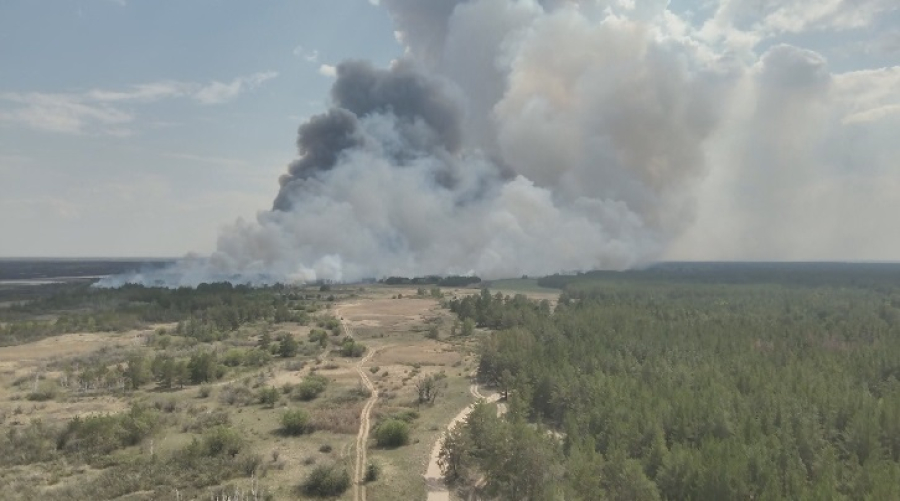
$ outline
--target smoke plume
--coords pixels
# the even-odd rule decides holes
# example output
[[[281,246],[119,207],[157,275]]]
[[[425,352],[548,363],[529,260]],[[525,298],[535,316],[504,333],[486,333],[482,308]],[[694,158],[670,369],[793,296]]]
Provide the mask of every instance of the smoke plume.
[[[879,88],[900,80],[897,68],[866,76],[859,72],[834,76],[821,54],[788,45],[773,45],[756,58],[736,27],[724,35],[722,11],[697,28],[668,9],[666,1],[642,2],[491,0],[381,0],[393,18],[406,54],[384,69],[360,60],[338,64],[329,110],[308,120],[298,129],[298,158],[288,166],[272,206],[251,222],[238,221],[221,232],[216,252],[207,259],[188,259],[163,272],[111,279],[180,286],[215,280],[259,283],[473,273],[488,278],[600,268],[622,269],[668,257],[719,259],[829,257],[809,250],[838,243],[854,233],[815,218],[825,202],[830,211],[846,211],[882,220],[878,207],[853,208],[859,194],[886,180],[896,188],[899,179],[873,151],[885,146],[853,144],[881,107],[900,104]],[[854,171],[861,158],[871,159],[879,177]],[[875,242],[877,253],[900,246],[897,236]],[[900,210],[885,186],[879,186],[874,197]],[[827,168],[852,181],[849,190],[833,176],[819,176]],[[868,101],[852,100],[852,92]]]

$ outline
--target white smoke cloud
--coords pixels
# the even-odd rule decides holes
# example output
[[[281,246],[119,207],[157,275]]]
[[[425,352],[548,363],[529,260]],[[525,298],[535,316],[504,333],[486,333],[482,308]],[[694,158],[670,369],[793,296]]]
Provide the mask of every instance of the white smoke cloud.
[[[746,2],[724,0],[708,19],[688,19],[668,10],[666,1],[386,0],[407,55],[384,70],[356,61],[334,67],[333,109],[300,127],[300,158],[289,166],[271,210],[260,213],[254,222],[238,221],[221,232],[217,251],[208,259],[190,259],[162,273],[113,279],[184,286],[219,279],[249,282],[344,280],[401,275],[476,273],[487,278],[594,268],[622,269],[661,259],[886,259],[900,253],[900,233],[888,231],[894,214],[900,212],[899,147],[889,132],[899,126],[898,67],[833,74],[825,57],[813,51],[774,42],[772,33],[851,28],[863,25],[889,4],[871,0],[849,23],[832,22],[846,6],[820,2],[814,11],[803,11],[797,2],[765,9],[757,21],[750,21]]]

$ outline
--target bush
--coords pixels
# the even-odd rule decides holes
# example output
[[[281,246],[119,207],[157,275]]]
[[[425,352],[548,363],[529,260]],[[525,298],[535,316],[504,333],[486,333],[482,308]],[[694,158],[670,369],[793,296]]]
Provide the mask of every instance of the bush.
[[[222,362],[225,365],[231,367],[235,367],[239,366],[243,364],[245,360],[245,356],[244,351],[236,348],[232,348],[227,351],[223,357]]]
[[[369,462],[366,468],[364,480],[367,482],[372,482],[377,480],[380,474],[381,469],[379,465],[373,462]]]
[[[292,397],[299,400],[307,401],[312,400],[321,394],[325,390],[328,383],[328,379],[322,376],[316,375],[309,375],[293,389]]]
[[[249,367],[263,367],[271,361],[271,354],[263,349],[253,349],[246,352],[245,351],[243,363]]]
[[[341,347],[341,355],[347,357],[361,357],[367,350],[366,346],[353,340],[348,339],[344,341]]]
[[[145,407],[134,404],[128,412],[119,414],[97,416],[77,417],[69,421],[57,438],[57,449],[73,453],[81,453],[89,456],[107,454],[117,449],[138,444],[145,438],[151,435],[159,425],[159,417],[157,413]]]
[[[259,402],[264,405],[274,408],[279,399],[279,391],[274,387],[270,386],[259,390],[258,395]]]
[[[32,401],[45,401],[54,399],[59,394],[59,386],[56,382],[48,381],[42,381],[35,390],[29,393],[26,398]]]
[[[334,465],[320,465],[313,470],[301,486],[301,490],[305,495],[320,497],[331,497],[338,496],[345,492],[351,485],[351,480],[349,472],[344,468]]]
[[[376,430],[375,434],[376,442],[379,447],[394,448],[408,444],[409,440],[409,427],[406,422],[395,419],[389,419],[380,425]]]
[[[211,457],[223,455],[234,457],[240,452],[244,444],[244,440],[236,430],[228,426],[215,426],[204,433],[200,441],[195,440],[188,446],[189,452],[198,455]]]
[[[255,396],[251,390],[247,387],[230,384],[228,384],[221,389],[219,393],[219,401],[228,405],[249,405],[253,403],[255,399]]]
[[[4,466],[28,464],[38,462],[48,461],[54,458],[57,452],[57,439],[59,431],[55,426],[48,425],[39,420],[34,420],[29,425],[21,427],[10,427],[0,434],[0,465]]]
[[[293,409],[285,412],[281,417],[282,430],[285,434],[294,436],[312,432],[313,430],[310,420],[309,414],[304,409]]]
[[[196,415],[192,421],[182,425],[182,432],[202,432],[213,427],[230,425],[231,422],[229,413],[222,409],[209,412],[202,412]]]

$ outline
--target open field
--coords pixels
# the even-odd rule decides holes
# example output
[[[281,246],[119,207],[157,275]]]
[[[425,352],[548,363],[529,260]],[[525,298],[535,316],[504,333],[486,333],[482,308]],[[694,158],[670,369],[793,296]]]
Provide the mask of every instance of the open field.
[[[378,478],[344,490],[335,499],[426,499],[424,477],[430,451],[450,419],[473,400],[468,390],[474,367],[474,338],[449,337],[454,318],[435,297],[407,287],[367,286],[332,290],[302,289],[253,291],[251,300],[223,291],[233,311],[270,302],[283,318],[249,315],[232,329],[213,323],[220,310],[193,311],[177,321],[148,322],[141,319],[155,311],[142,296],[140,307],[113,291],[87,292],[84,301],[52,295],[3,311],[5,335],[0,352],[0,421],[11,433],[0,441],[0,452],[5,456],[0,483],[9,486],[6,499],[74,499],[89,493],[96,499],[199,499],[256,492],[264,499],[310,499],[301,486],[318,466],[364,478],[373,463]],[[98,330],[66,332],[59,322],[75,315],[81,320],[129,315],[136,327],[116,332]],[[379,447],[374,436],[380,424],[393,418],[405,422],[408,430],[408,444],[393,448]],[[418,403],[416,384],[431,377],[440,389],[433,403]],[[299,408],[305,422],[298,433],[287,433],[282,416]],[[195,373],[205,356],[212,363],[207,372]],[[471,290],[446,291],[448,298],[468,294]],[[289,338],[298,346],[292,351],[283,347]],[[354,344],[364,346],[362,354],[352,353]]]

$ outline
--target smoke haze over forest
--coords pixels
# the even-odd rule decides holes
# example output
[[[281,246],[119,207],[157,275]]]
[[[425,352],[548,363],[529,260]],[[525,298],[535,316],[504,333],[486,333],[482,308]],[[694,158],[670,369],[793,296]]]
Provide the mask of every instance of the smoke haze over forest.
[[[211,257],[186,259],[164,273],[118,279],[188,285],[224,277],[252,282],[475,273],[485,278],[547,274],[563,270],[624,269],[664,259],[811,260],[848,259],[896,259],[900,254],[900,236],[894,220],[900,211],[900,146],[895,137],[900,121],[900,66],[835,69],[815,47],[816,36],[856,31],[899,13],[893,2],[757,2],[722,0],[713,9],[677,11],[667,1],[540,1],[488,0],[450,1],[382,0],[378,7],[388,10],[405,53],[386,66],[353,58],[322,69],[335,76],[325,108],[299,125],[296,159],[287,166],[268,209],[222,228]],[[871,43],[880,43],[882,32],[874,31]]]

